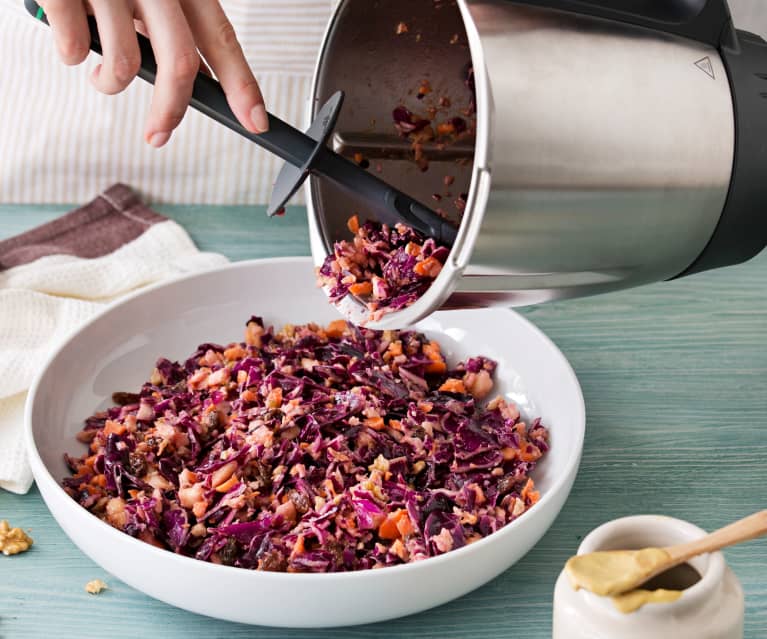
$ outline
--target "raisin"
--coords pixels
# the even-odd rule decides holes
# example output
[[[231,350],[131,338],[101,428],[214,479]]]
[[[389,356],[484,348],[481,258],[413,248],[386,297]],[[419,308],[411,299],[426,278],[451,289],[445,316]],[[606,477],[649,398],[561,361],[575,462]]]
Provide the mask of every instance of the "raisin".
[[[309,511],[312,507],[310,500],[302,493],[294,489],[290,491],[289,498],[293,503],[299,515],[302,515]]]
[[[266,488],[270,487],[272,482],[271,469],[268,464],[263,463],[258,460],[251,460],[242,470],[242,477],[247,480],[258,484],[258,488]]]
[[[218,553],[221,560],[224,565],[231,566],[236,562],[241,552],[238,542],[233,538],[229,538],[223,548]]]
[[[112,401],[116,404],[122,406],[130,405],[139,403],[140,399],[139,395],[135,393],[121,392],[116,392],[112,394]]]
[[[340,568],[344,566],[344,544],[336,539],[331,537],[325,544],[325,550],[333,555],[334,562],[336,567]]]
[[[163,440],[160,437],[153,435],[145,438],[145,442],[147,446],[151,449],[158,449],[161,444]]]
[[[76,436],[77,440],[82,443],[91,443],[98,433],[100,431],[93,429],[95,430],[84,430],[79,432]]]
[[[220,424],[220,417],[218,411],[213,410],[209,413],[206,420],[206,425],[211,429],[216,429]]]
[[[187,383],[185,379],[176,383],[172,388],[172,392],[175,394],[183,393],[187,392]]]
[[[146,459],[142,455],[132,451],[129,455],[128,464],[129,470],[133,476],[141,478],[146,472],[147,466]]]
[[[437,511],[450,512],[452,509],[452,503],[449,498],[441,493],[436,493],[426,504],[422,509],[422,513],[426,515],[432,512]]]
[[[498,482],[497,486],[498,494],[503,495],[511,491],[516,484],[514,478],[509,476],[505,476]]]
[[[274,572],[285,572],[287,568],[287,561],[283,555],[279,550],[273,549],[263,554],[259,560],[258,570]]]

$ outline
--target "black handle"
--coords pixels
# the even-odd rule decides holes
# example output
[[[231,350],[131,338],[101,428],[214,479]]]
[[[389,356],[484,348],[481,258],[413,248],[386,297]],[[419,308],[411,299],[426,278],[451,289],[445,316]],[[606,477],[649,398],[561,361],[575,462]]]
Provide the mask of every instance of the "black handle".
[[[687,275],[743,262],[752,258],[767,247],[767,147],[767,42],[759,36],[743,31],[734,31],[730,41],[723,41],[721,56],[727,71],[733,98],[736,137],[735,154],[729,192],[720,220],[708,244],[698,258],[682,275]]]
[[[633,24],[655,30],[685,37],[711,45],[718,48],[725,30],[731,22],[731,14],[726,0],[511,0],[525,4],[555,9]]]

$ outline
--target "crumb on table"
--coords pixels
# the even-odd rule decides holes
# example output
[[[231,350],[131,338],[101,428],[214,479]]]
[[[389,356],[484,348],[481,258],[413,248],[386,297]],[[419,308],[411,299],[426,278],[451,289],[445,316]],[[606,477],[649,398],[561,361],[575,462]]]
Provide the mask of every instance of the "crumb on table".
[[[0,552],[7,556],[23,553],[29,549],[33,543],[32,538],[27,535],[22,529],[17,527],[12,528],[7,520],[2,520],[0,523]]]
[[[103,581],[99,579],[94,580],[90,581],[85,585],[85,591],[90,594],[96,595],[102,592],[103,590],[108,589],[108,585]]]

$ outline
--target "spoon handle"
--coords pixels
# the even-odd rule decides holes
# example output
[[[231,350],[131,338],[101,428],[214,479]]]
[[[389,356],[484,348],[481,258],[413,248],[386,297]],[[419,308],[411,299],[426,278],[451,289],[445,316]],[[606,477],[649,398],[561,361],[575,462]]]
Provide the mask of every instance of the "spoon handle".
[[[669,547],[665,549],[675,563],[681,563],[695,556],[714,551],[767,534],[767,510],[763,510],[724,527],[698,540]]]

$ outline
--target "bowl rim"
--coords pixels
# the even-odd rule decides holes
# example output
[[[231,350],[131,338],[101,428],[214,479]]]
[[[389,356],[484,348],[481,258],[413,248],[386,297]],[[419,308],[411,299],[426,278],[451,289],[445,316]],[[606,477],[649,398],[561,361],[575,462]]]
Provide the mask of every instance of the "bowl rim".
[[[24,437],[29,461],[36,481],[54,489],[55,495],[75,517],[88,516],[81,521],[90,521],[94,531],[103,531],[101,539],[116,544],[128,544],[137,551],[141,549],[159,561],[178,562],[180,568],[196,566],[211,577],[219,576],[252,575],[251,579],[299,584],[322,584],[332,581],[361,581],[383,574],[393,577],[407,573],[414,576],[429,568],[467,556],[493,543],[498,543],[522,525],[529,518],[520,517],[484,538],[461,548],[420,561],[375,569],[320,573],[283,573],[253,570],[210,563],[153,546],[114,528],[85,509],[69,497],[43,461],[35,441],[32,421],[34,406],[41,400],[40,387],[46,373],[52,364],[74,339],[108,314],[150,293],[207,275],[222,274],[234,270],[245,270],[270,265],[305,263],[311,269],[311,257],[297,256],[244,260],[188,274],[145,287],[109,304],[84,324],[70,331],[53,349],[37,372],[29,389],[24,411]],[[552,485],[535,505],[539,509],[552,500],[577,473],[584,444],[586,419],[584,398],[580,384],[570,363],[554,342],[529,320],[510,309],[486,309],[506,314],[539,337],[546,348],[553,350],[563,365],[567,382],[575,388],[578,404],[574,412],[576,429],[575,440],[564,467]]]

